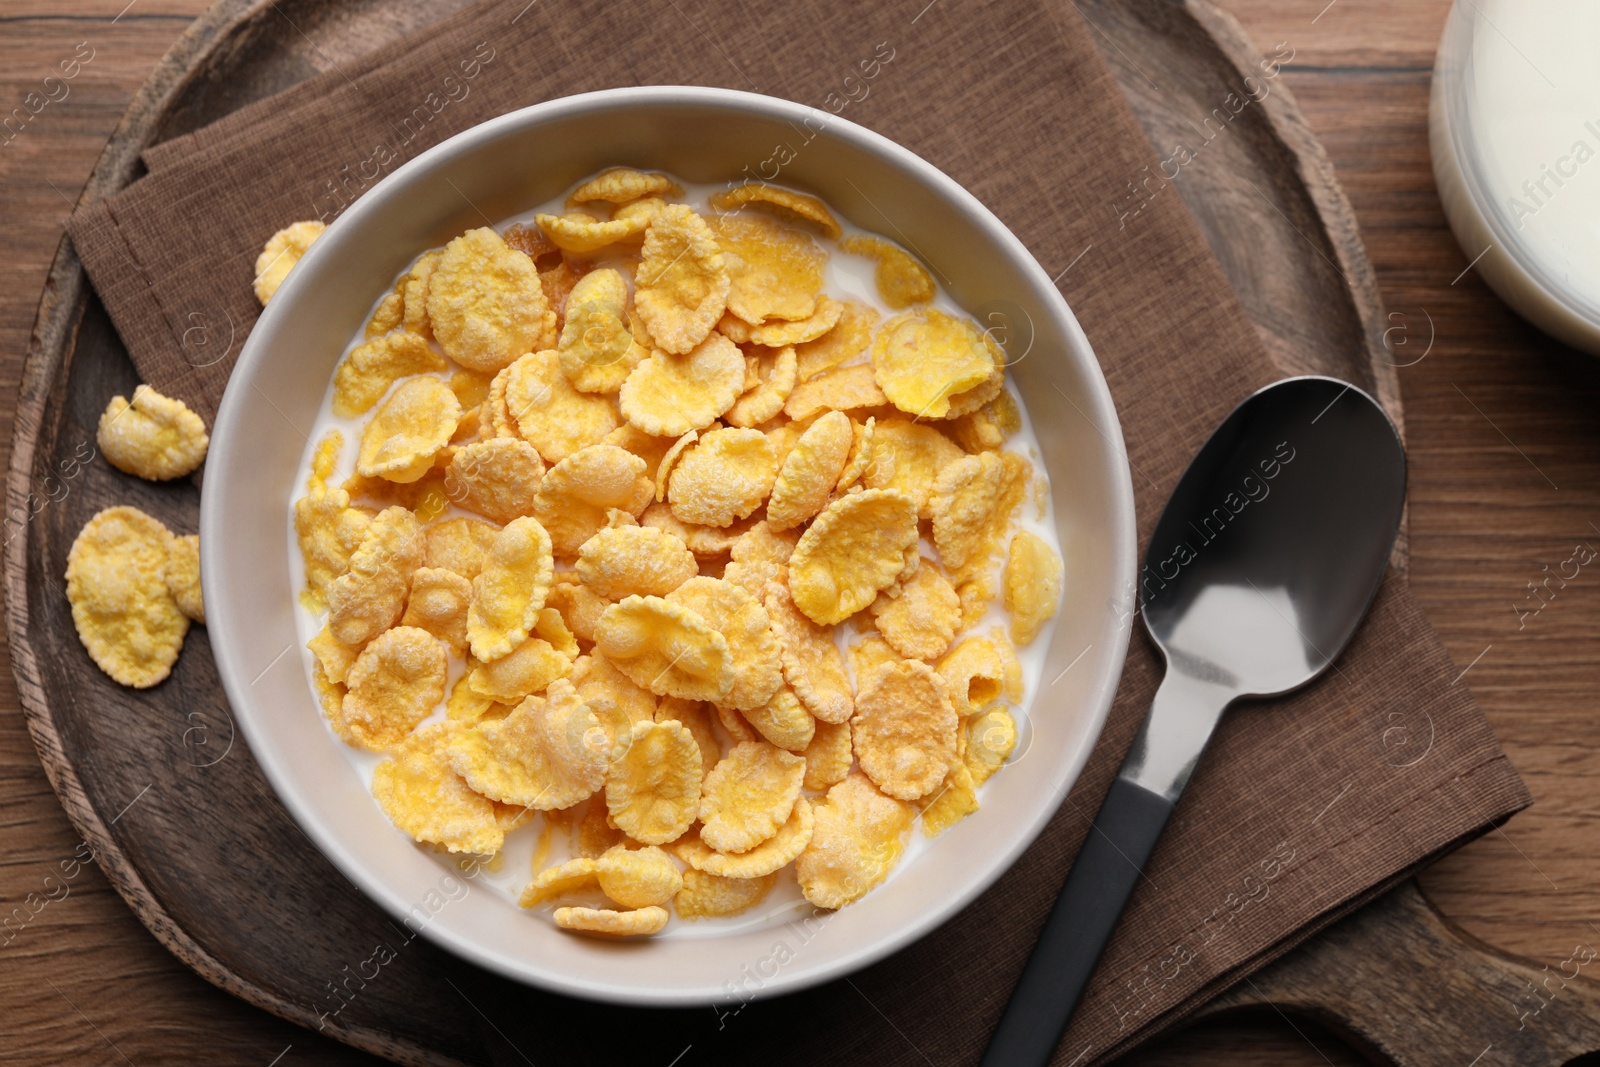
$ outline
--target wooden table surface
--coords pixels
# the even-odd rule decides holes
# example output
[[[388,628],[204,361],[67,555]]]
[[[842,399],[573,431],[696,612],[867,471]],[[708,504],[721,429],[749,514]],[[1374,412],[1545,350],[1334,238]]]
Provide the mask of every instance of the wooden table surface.
[[[1493,945],[1555,966],[1580,945],[1600,945],[1600,888],[1592,882],[1600,846],[1600,715],[1600,567],[1585,568],[1534,615],[1529,590],[1582,546],[1600,544],[1600,363],[1549,341],[1518,320],[1482,284],[1448,230],[1434,190],[1427,145],[1427,108],[1432,62],[1449,0],[1220,0],[1265,50],[1295,49],[1284,78],[1327,149],[1352,202],[1383,289],[1404,396],[1411,467],[1412,581],[1417,594],[1538,801],[1531,810],[1427,871],[1422,884],[1447,914]],[[0,934],[0,1061],[33,1064],[347,1064],[374,1061],[250,1008],[189,973],[146,932],[92,864],[61,880],[80,843],[47,783],[26,731],[9,670],[0,672],[0,915],[22,906],[31,893],[49,901],[26,925]],[[80,187],[136,88],[208,0],[0,0],[0,112],[10,113],[31,91],[56,97],[0,150],[0,457],[10,448],[13,395],[44,276]],[[1130,1065],[1364,1063],[1336,1036],[1303,1021],[1267,1014],[1185,1029],[1127,1058]],[[42,83],[74,51],[93,54],[70,83]]]

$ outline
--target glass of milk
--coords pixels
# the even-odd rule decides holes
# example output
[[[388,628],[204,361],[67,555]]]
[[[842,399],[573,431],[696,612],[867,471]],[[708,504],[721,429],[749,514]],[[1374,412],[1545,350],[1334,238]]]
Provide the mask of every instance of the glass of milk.
[[[1600,354],[1600,4],[1592,0],[1455,0],[1438,52],[1430,107],[1430,138],[1435,174],[1445,211],[1466,255],[1491,288],[1527,319],[1554,337],[1594,354]]]

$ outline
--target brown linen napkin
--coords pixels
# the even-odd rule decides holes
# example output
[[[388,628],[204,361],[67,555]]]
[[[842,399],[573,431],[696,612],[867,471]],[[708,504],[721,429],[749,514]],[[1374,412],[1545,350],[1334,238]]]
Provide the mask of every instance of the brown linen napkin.
[[[1156,198],[1127,220],[1113,208],[1128,177],[1156,161],[1077,13],[1047,0],[856,5],[828,0],[762,6],[693,0],[628,4],[494,0],[150,153],[151,174],[73,218],[73,241],[145,380],[212,416],[236,347],[255,317],[251,264],[265,237],[288,222],[337,209],[328,183],[352,195],[378,178],[360,167],[383,144],[395,165],[448,135],[513,108],[576,92],[627,84],[703,84],[760,91],[832,110],[886,134],[941,167],[993,209],[1059,282],[1097,352],[1120,410],[1144,538],[1191,455],[1238,400],[1279,375],[1178,197]],[[1098,1061],[1142,1039],[1422,865],[1531,801],[1398,573],[1389,574],[1368,623],[1330,675],[1295,697],[1230,714],[1188,790],[1057,1057],[1059,1064]],[[734,998],[710,1012],[630,1012],[507,987],[486,975],[467,980],[496,1023],[487,1037],[546,1060],[564,1045],[579,1055],[596,1035],[665,1064],[689,1042],[702,1062],[759,1054],[766,1063],[967,1063],[976,1061],[1161,675],[1149,642],[1136,632],[1114,710],[1088,769],[1037,842],[988,894],[917,945],[847,980],[768,1003]],[[470,88],[425,121],[405,119],[447,76]],[[883,45],[894,53],[867,82],[856,65]],[[1035,417],[1083,418],[1036,398]]]

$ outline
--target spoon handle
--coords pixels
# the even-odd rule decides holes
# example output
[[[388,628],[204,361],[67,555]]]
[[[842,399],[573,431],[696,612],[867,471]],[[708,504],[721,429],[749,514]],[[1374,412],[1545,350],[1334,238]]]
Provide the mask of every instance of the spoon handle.
[[[1174,802],[1120,775],[1114,781],[1019,980],[982,1061],[983,1067],[1037,1067],[1048,1063],[1174,807]]]

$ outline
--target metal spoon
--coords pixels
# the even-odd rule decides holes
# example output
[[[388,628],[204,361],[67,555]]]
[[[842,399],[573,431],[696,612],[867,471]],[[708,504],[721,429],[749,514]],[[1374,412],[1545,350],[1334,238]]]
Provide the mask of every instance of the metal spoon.
[[[1355,386],[1323,376],[1282,380],[1246,399],[1218,428],[1185,472],[1156,527],[1137,585],[1146,626],[1168,667],[1139,734],[1100,810],[986,1051],[983,1067],[1029,1067],[1048,1063],[1175,805],[1224,710],[1239,698],[1278,696],[1307,684],[1333,663],[1366,615],[1385,571],[1401,518],[1406,479],[1405,454],[1395,427],[1375,401]]]

